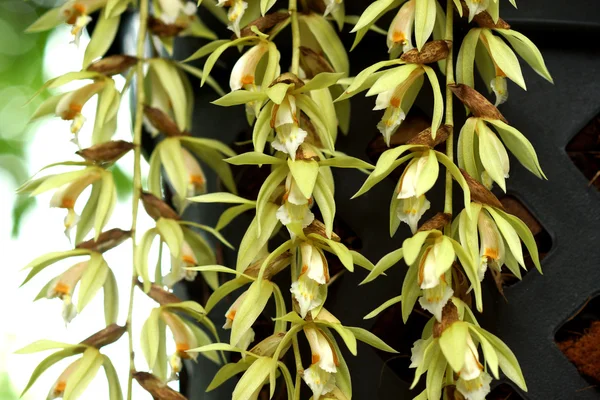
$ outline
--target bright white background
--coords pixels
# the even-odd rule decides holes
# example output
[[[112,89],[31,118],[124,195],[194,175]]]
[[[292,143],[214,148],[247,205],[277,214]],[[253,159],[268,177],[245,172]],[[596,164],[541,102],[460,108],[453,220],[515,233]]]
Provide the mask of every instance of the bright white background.
[[[32,301],[43,286],[51,279],[79,260],[71,259],[56,264],[46,269],[23,287],[19,287],[27,272],[21,270],[28,262],[45,253],[71,249],[72,245],[63,233],[63,220],[66,210],[48,208],[51,192],[38,197],[35,207],[24,216],[18,238],[11,238],[11,211],[16,198],[15,185],[8,175],[0,168],[0,266],[1,270],[0,303],[0,376],[7,374],[15,391],[20,394],[36,365],[52,352],[46,352],[29,355],[15,355],[14,351],[36,340],[47,339],[64,342],[77,343],[104,327],[102,292],[66,327],[61,317],[62,303],[59,299]],[[78,149],[70,140],[69,122],[53,117],[28,125],[25,129],[32,130],[28,151],[28,170],[31,175],[46,165],[54,162],[79,159],[74,153]],[[43,55],[45,80],[81,68],[84,47],[89,40],[84,34],[79,48],[71,43],[69,28],[64,25],[51,33]],[[120,306],[119,323],[123,324],[126,317],[131,267],[131,240],[105,254],[106,260],[116,275],[120,291]],[[126,335],[118,342],[101,350],[112,359],[119,374],[125,392],[129,364]],[[51,387],[69,361],[64,361],[53,366],[42,375],[23,399],[45,399]],[[139,343],[139,331],[153,304],[141,291],[136,290],[136,304],[134,318],[135,340]],[[131,225],[131,197],[118,203],[107,229],[115,227],[129,229]],[[129,113],[129,96],[124,95],[115,139],[131,140],[131,119]],[[102,368],[84,396],[85,399],[107,399],[107,387]],[[88,121],[79,135],[83,145],[88,144],[94,118],[95,98],[82,110]],[[133,161],[132,152],[119,161],[119,166],[131,177]],[[138,233],[148,229],[153,223],[140,206],[141,215],[138,225]],[[150,397],[134,382],[134,399],[145,399]],[[141,350],[136,348],[138,370],[147,370]],[[76,209],[81,209],[88,192],[84,192]],[[83,83],[73,83],[60,90],[71,90]],[[14,399],[0,390],[0,400]],[[123,87],[124,78],[116,77],[117,87]],[[14,99],[23,104],[24,96]],[[144,161],[143,172],[148,169]]]

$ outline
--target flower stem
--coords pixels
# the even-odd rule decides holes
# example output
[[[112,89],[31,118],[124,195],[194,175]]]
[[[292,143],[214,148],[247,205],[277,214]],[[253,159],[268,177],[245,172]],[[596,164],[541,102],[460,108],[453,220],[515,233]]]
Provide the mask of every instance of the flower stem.
[[[294,395],[293,400],[300,400],[301,378],[301,373],[303,369],[300,351],[298,341],[297,335],[292,336],[292,344],[295,360],[296,369],[296,373],[294,391]],[[297,281],[297,253],[298,247],[294,246],[292,249],[291,266],[290,265],[291,277],[292,283]],[[294,300],[292,295],[292,305]]]
[[[300,33],[298,17],[297,12],[297,0],[290,0],[288,10],[290,14],[291,19],[292,39],[292,57],[291,72],[297,76],[299,72],[300,42]]]
[[[453,128],[453,94],[448,85],[454,83],[453,56],[453,46],[451,46],[446,60],[446,103],[445,124],[449,125]],[[453,209],[452,198],[452,191],[453,187],[452,176],[449,170],[446,171],[445,192],[445,198],[444,213],[452,214]],[[447,0],[446,17],[446,23],[445,40],[452,42],[453,38],[453,25],[454,9],[453,0]],[[454,134],[452,128],[446,141],[446,154],[452,162],[454,159]]]
[[[141,142],[143,115],[143,105],[145,100],[144,85],[144,66],[145,44],[148,13],[148,0],[139,0],[139,22],[136,54],[138,58],[138,62],[136,68],[136,106],[133,142],[135,146],[134,149],[134,166],[132,202],[132,228],[131,226],[133,249],[132,278],[130,286],[128,311],[126,327],[127,327],[130,362],[127,396],[128,400],[132,400],[132,390],[133,374],[135,371],[135,367],[133,345],[132,320],[135,284],[137,279],[137,275],[135,265],[136,243],[136,233],[137,221],[141,189]]]

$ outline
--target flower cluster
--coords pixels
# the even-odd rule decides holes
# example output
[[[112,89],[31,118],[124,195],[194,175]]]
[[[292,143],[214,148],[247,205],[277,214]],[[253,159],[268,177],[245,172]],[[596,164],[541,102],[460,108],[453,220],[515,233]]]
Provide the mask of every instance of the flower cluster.
[[[398,295],[367,315],[369,319],[399,301],[405,323],[416,306],[432,314],[419,340],[414,343],[410,367],[415,369],[414,387],[425,372],[428,386],[417,398],[435,400],[455,395],[468,400],[484,399],[500,370],[524,391],[526,386],[516,357],[500,339],[480,327],[469,305],[483,312],[482,284],[488,271],[498,274],[505,265],[519,279],[524,266],[523,243],[536,267],[541,271],[536,242],[524,222],[506,212],[491,190],[496,183],[505,192],[510,170],[509,151],[529,172],[545,178],[530,140],[506,120],[497,107],[508,99],[507,79],[526,87],[515,52],[548,81],[552,81],[538,48],[499,17],[499,1],[448,0],[446,14],[437,0],[373,1],[357,19],[346,18],[343,0],[289,1],[288,11],[271,12],[277,0],[221,0],[202,3],[235,34],[222,41],[198,19],[195,3],[178,0],[156,0],[149,14],[149,0],[138,0],[140,25],[137,56],[115,55],[105,57],[130,0],[71,0],[41,17],[29,31],[47,30],[63,22],[71,25],[76,43],[95,11],[100,15],[85,56],[84,69],[48,81],[43,89],[53,89],[73,81],[82,81],[81,88],[45,99],[33,118],[52,115],[69,121],[82,160],[52,164],[18,190],[35,195],[54,190],[49,206],[66,209],[65,230],[75,249],[44,255],[29,263],[25,284],[45,268],[72,257],[84,258],[47,283],[36,298],[61,298],[64,319],[67,324],[103,289],[106,328],[76,345],[40,340],[21,350],[25,353],[60,348],[40,368],[66,357],[77,356],[51,388],[48,398],[77,398],[103,365],[114,400],[123,397],[112,363],[99,349],[129,333],[131,376],[156,399],[184,398],[165,386],[200,354],[221,367],[208,391],[241,373],[231,397],[235,400],[255,400],[274,393],[278,378],[285,384],[288,399],[299,399],[303,384],[311,390],[313,399],[351,400],[350,374],[340,344],[356,355],[357,339],[387,353],[396,351],[364,328],[346,326],[326,308],[329,289],[338,275],[359,266],[369,271],[364,283],[371,282],[402,260],[408,267]],[[334,230],[336,184],[331,168],[353,168],[369,175],[354,197],[363,195],[398,169],[399,179],[391,195],[389,229],[393,237],[405,222],[413,235],[375,264],[346,246]],[[251,129],[251,151],[237,154],[221,141],[192,136],[193,91],[187,74],[212,87],[219,95],[213,106],[242,106]],[[335,150],[338,133],[349,134],[350,98],[363,91],[375,98],[374,110],[384,113],[376,126],[387,148],[374,165]],[[355,47],[369,30],[382,31],[374,24],[389,11],[396,13],[385,36],[390,60],[380,61],[349,78],[349,59],[338,33],[347,21],[354,21]],[[129,150],[134,152],[132,228],[105,230],[117,200],[112,168]],[[131,237],[133,246],[130,310],[124,327],[116,325],[119,287],[103,254]],[[255,213],[240,242],[234,268],[221,265],[206,235],[233,249],[220,231],[248,210]],[[136,372],[131,324],[136,286],[158,304],[145,319],[139,343],[149,372]],[[136,83],[136,118],[132,142],[111,140],[116,128],[116,111],[133,75]],[[403,140],[399,133],[426,80],[433,99],[430,127]],[[238,196],[231,165],[263,168],[269,171],[254,200]],[[235,204],[222,214],[215,228],[181,219],[184,211],[197,202]],[[176,38],[189,35],[212,40],[182,62],[145,53],[147,34],[154,54],[171,54]],[[212,291],[205,305],[181,299],[172,292],[173,285],[201,277]],[[210,75],[223,53],[234,49],[243,52],[231,69],[227,94]],[[232,294],[234,299],[221,319],[230,341],[221,343],[216,328],[207,315]],[[421,224],[431,207],[431,191],[445,172],[445,208]],[[158,142],[149,157],[149,173],[143,186],[140,165],[143,128]],[[469,31],[461,46],[452,44],[454,11],[478,25]],[[87,103],[98,97],[92,137],[79,138]],[[451,99],[454,94],[471,114],[461,129],[455,129]],[[288,27],[292,33],[291,60],[282,60],[278,34]],[[495,105],[473,88],[475,67],[496,99]],[[212,168],[226,191],[207,194],[206,166]],[[153,227],[137,236],[138,203],[154,221]],[[452,212],[453,180],[463,193],[462,211]],[[127,74],[127,87],[117,90],[113,75]],[[170,252],[170,270],[162,271],[162,247]],[[276,314],[260,327],[272,298]],[[156,251],[159,261],[152,276],[149,261]],[[91,192],[79,216],[77,211],[88,188]],[[206,57],[202,71],[189,63]],[[440,86],[436,67],[446,76],[446,85]],[[459,138],[456,164],[453,149],[455,132]],[[222,351],[240,353],[234,363]],[[174,352],[167,354],[167,344],[172,336]],[[454,74],[453,48],[459,49]],[[60,167],[62,172],[50,174],[45,170]],[[295,377],[289,371],[293,354]],[[27,391],[40,373],[34,373]]]

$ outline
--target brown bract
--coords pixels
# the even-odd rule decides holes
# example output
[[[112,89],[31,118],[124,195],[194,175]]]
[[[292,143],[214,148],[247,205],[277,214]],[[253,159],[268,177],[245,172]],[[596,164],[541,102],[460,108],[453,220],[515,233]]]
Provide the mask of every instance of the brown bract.
[[[486,10],[477,14],[473,17],[473,21],[483,28],[488,28],[492,29],[496,28],[501,29],[510,29],[510,25],[505,21],[503,19],[499,18],[497,23],[494,22],[491,16]],[[469,11],[468,7],[464,1],[461,1],[463,11],[463,15],[468,15]]]
[[[459,321],[457,308],[452,301],[448,301],[448,302],[444,307],[442,311],[442,322],[435,322],[433,328],[433,338],[439,338],[445,329],[455,322]]]
[[[149,216],[151,216],[154,220],[158,220],[160,218],[164,218],[177,220],[181,219],[178,213],[165,202],[157,197],[153,193],[143,191],[140,196],[143,204],[144,208]]]
[[[133,376],[140,385],[153,396],[154,400],[187,400],[186,397],[174,390],[169,387],[161,380],[157,377],[149,373],[145,372],[134,372]]]
[[[147,105],[144,105],[144,113],[146,117],[149,121],[154,127],[165,135],[169,137],[185,136],[189,136],[189,133],[180,131],[175,122],[165,113],[160,109],[151,107]]]
[[[324,224],[319,220],[315,219],[310,225],[303,229],[305,236],[312,234],[316,234],[325,238],[329,239],[326,234],[326,228]],[[340,237],[333,231],[330,239],[337,242],[340,242]]]
[[[276,333],[266,338],[249,350],[252,353],[260,357],[272,357],[282,340],[286,333],[280,332],[282,333]],[[289,348],[291,344],[290,340],[287,345],[281,352],[279,358],[281,359]]]
[[[115,342],[127,331],[126,326],[121,326],[116,324],[112,324],[99,331],[79,343],[81,344],[91,346],[99,349],[105,346]]]
[[[336,72],[324,55],[311,49],[307,47],[301,46],[300,49],[300,62],[302,69],[305,73],[307,78],[311,79],[315,76],[320,73],[327,72]]]
[[[77,244],[76,249],[85,249],[97,252],[102,253],[111,249],[117,246],[127,239],[131,237],[131,231],[125,231],[118,228],[116,228],[103,232],[99,235],[98,240],[93,240],[93,239]]]
[[[278,24],[288,19],[290,15],[286,12],[275,12],[266,15],[255,20],[251,22],[243,28],[240,32],[240,37],[255,36],[257,35],[251,29],[254,25],[260,32],[264,33]],[[236,35],[232,35],[232,40],[237,39]]]
[[[461,102],[470,109],[471,113],[476,117],[500,120],[508,124],[508,122],[496,107],[482,95],[474,89],[464,84],[452,84],[448,86]]]
[[[417,135],[406,141],[406,145],[423,145],[428,147],[433,148],[442,143],[446,141],[453,128],[451,125],[442,125],[437,129],[435,140],[431,134],[431,127],[427,128],[419,133]]]
[[[400,58],[407,63],[420,64],[430,64],[447,58],[450,49],[452,45],[452,41],[438,40],[428,42],[422,47],[421,51],[415,48],[410,50],[403,54]]]
[[[291,254],[288,250],[271,261],[265,268],[263,275],[263,279],[269,280],[275,275],[281,271],[290,264]],[[255,278],[258,277],[261,267],[266,258],[267,257],[262,257],[251,264],[245,269],[244,273],[247,275]]]
[[[312,147],[303,145],[302,143],[298,148],[296,152],[296,161],[307,161],[314,160],[319,161],[320,157],[319,156],[314,150]]]
[[[152,284],[149,291],[146,294],[152,299],[162,306],[164,305],[183,302],[180,298],[173,293],[165,290],[160,286],[156,284]],[[139,288],[143,290],[143,283],[137,279],[136,284]]]
[[[449,223],[450,223],[452,219],[452,214],[439,212],[431,218],[422,224],[419,228],[417,232],[433,230],[435,229],[440,230],[444,227]]]
[[[489,205],[499,209],[504,210],[503,206],[496,196],[483,185],[474,179],[465,171],[461,169],[460,171],[465,179],[470,190],[471,200],[478,203],[483,204]]]
[[[126,71],[132,66],[136,64],[138,60],[136,57],[125,55],[113,55],[111,56],[105,57],[90,64],[87,68],[88,71],[97,72],[105,75],[110,76],[122,73]]]
[[[301,87],[304,86],[304,82],[300,79],[294,74],[290,72],[286,72],[277,77],[268,87],[272,87],[277,84],[281,83],[288,84],[292,84],[294,85],[296,89]]]
[[[178,35],[187,27],[176,24],[168,24],[158,18],[152,17],[154,16],[149,16],[148,21],[148,28],[150,32],[154,35],[162,38],[167,37],[173,37]]]
[[[136,146],[132,143],[121,140],[111,141],[95,145],[88,148],[77,151],[76,154],[88,161],[92,162],[95,164],[102,165],[114,163],[129,151]]]

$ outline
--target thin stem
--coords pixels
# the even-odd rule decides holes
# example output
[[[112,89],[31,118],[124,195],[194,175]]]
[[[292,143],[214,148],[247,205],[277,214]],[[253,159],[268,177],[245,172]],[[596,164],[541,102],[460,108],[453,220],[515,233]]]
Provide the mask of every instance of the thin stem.
[[[294,335],[292,339],[292,343],[295,360],[296,368],[296,373],[294,391],[294,400],[300,400],[301,378],[301,373],[303,369],[300,351],[298,341],[297,335]],[[297,251],[298,247],[294,246],[292,249],[291,265],[290,270],[292,283],[297,281]]]
[[[135,267],[136,241],[136,233],[137,221],[141,189],[141,141],[143,117],[143,105],[145,100],[144,85],[144,69],[145,43],[147,27],[148,11],[148,0],[139,0],[139,26],[137,42],[137,53],[138,61],[136,71],[136,117],[134,127],[134,135],[133,140],[134,146],[134,164],[132,212],[132,225],[131,229],[132,235],[133,251],[132,278],[129,295],[129,303],[127,319],[127,326],[130,361],[130,367],[128,383],[127,396],[128,400],[132,400],[132,384],[135,367],[133,345],[132,322],[135,283],[137,279],[137,275]]]
[[[446,103],[445,124],[449,125],[453,128],[453,94],[448,85],[454,84],[453,55],[453,46],[451,46],[446,60]],[[447,169],[446,173],[445,190],[445,198],[444,213],[452,214],[453,209],[452,198],[453,181],[451,173]],[[454,9],[453,0],[448,0],[446,11],[446,23],[445,40],[452,42],[453,38],[453,25]],[[446,142],[446,154],[450,160],[454,160],[454,134],[452,128]]]
[[[300,33],[297,9],[297,0],[290,0],[288,9],[290,14],[291,19],[292,39],[292,59],[291,72],[298,76],[299,70],[300,46]]]

